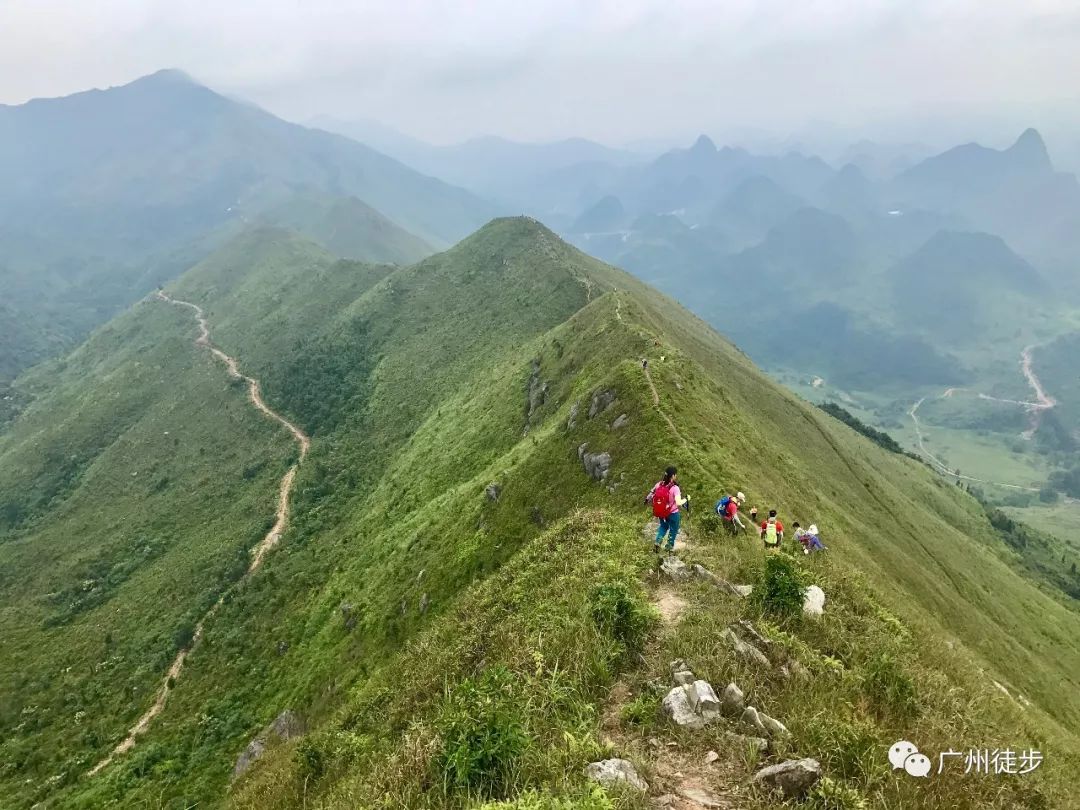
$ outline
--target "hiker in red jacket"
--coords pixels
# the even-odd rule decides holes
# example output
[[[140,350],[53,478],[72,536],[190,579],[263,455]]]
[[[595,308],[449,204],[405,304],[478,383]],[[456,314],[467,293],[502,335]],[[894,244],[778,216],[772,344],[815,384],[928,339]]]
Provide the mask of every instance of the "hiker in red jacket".
[[[659,553],[664,535],[668,534],[667,547],[668,552],[673,551],[681,520],[680,507],[687,503],[677,483],[677,468],[673,466],[667,468],[663,477],[650,491],[646,497],[645,504],[652,504],[654,514],[660,521],[654,544],[654,553]]]

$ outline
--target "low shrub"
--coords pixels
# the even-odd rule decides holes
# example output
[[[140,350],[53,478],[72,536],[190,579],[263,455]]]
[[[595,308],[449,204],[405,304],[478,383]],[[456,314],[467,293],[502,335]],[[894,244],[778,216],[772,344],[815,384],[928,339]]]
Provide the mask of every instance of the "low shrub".
[[[765,613],[781,619],[788,619],[802,615],[803,593],[806,585],[803,574],[790,558],[780,555],[772,555],[766,561],[764,575],[759,586],[755,588],[752,597],[759,608]]]
[[[593,619],[599,629],[619,642],[628,650],[639,650],[649,632],[653,619],[649,606],[623,583],[615,582],[597,586],[589,595]]]
[[[505,668],[499,667],[484,671],[479,677],[466,679],[447,697],[437,722],[437,728],[443,748],[435,760],[435,766],[446,788],[497,798],[503,797],[512,783],[516,766],[528,743],[522,711],[517,700],[514,675]]]

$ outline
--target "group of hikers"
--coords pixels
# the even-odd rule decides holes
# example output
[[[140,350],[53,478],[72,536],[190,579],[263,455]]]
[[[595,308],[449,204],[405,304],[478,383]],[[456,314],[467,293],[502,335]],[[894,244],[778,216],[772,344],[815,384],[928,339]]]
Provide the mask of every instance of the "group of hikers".
[[[684,496],[678,484],[677,468],[671,465],[645,498],[646,505],[651,504],[654,516],[660,521],[652,551],[659,553],[666,537],[666,550],[672,553],[681,525],[681,510],[690,511],[689,498]],[[784,524],[778,519],[776,509],[770,510],[765,520],[758,524],[758,510],[753,506],[749,511],[750,525],[755,527],[766,551],[779,552],[785,536]],[[748,530],[738,514],[747,497],[741,490],[734,495],[725,495],[716,503],[714,510],[731,533]],[[796,521],[792,526],[794,538],[806,555],[828,549],[820,540],[817,526],[812,524],[806,530]]]

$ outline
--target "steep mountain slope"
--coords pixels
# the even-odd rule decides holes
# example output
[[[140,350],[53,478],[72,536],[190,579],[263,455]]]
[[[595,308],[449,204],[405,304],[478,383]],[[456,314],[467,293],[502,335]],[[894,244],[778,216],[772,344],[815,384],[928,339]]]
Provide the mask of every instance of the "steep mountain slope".
[[[638,758],[657,784],[677,778],[652,769],[647,737],[669,733],[655,717],[661,695],[648,685],[679,655],[720,685],[736,677],[793,731],[775,754],[818,755],[840,794],[916,808],[1058,806],[1077,750],[1076,636],[1080,614],[1019,575],[978,503],[913,460],[886,452],[766,380],[739,351],[668,299],[566,245],[535,220],[497,220],[448,251],[403,269],[333,261],[313,246],[279,231],[255,231],[183,276],[167,292],[204,308],[216,344],[261,381],[268,402],[312,434],[312,447],[298,472],[290,527],[258,573],[242,581],[207,624],[158,718],[132,749],[92,779],[84,775],[144,710],[177,645],[131,642],[154,631],[165,638],[224,588],[219,539],[249,546],[272,517],[273,485],[291,456],[286,436],[247,407],[174,306],[148,300],[96,335],[51,382],[38,378],[38,399],[0,441],[4,486],[27,504],[0,536],[0,571],[36,570],[32,583],[0,579],[2,636],[18,639],[17,671],[4,671],[2,784],[18,808],[46,798],[58,808],[164,803],[260,807],[458,807],[531,789],[584,799],[583,766],[606,751]],[[732,487],[823,527],[832,552],[792,564],[830,597],[821,622],[777,618],[702,583],[678,585],[687,611],[677,634],[657,627],[645,600],[654,583],[640,500],[662,466],[675,462],[694,505],[689,556],[725,577],[763,583],[758,544],[716,535],[703,513],[718,493]],[[174,464],[144,513],[177,527],[147,568],[174,572],[168,583],[134,567],[97,602],[85,598],[110,576],[82,570],[85,559],[110,572],[127,558],[105,554],[115,536],[94,525],[96,510],[109,502],[117,531],[132,526],[139,492],[116,498],[128,468],[109,457],[139,432],[107,422],[92,429],[94,458],[44,493],[34,451],[45,422],[58,446],[88,429],[79,415],[95,401],[146,422],[147,437],[173,433],[159,413],[183,413],[207,440],[182,437],[173,454],[138,444],[143,465]],[[961,743],[1044,747],[1043,772],[1017,780],[914,780],[892,776],[882,751],[908,735],[933,752]],[[815,675],[805,684],[745,665],[716,637],[718,625],[748,617]],[[302,719],[308,733],[272,749],[226,793],[234,762],[251,738],[287,707]],[[703,744],[722,751],[726,777],[710,787],[772,807],[740,786],[747,768],[717,726],[701,736],[673,735],[678,747],[700,760]],[[213,491],[213,466],[243,473],[250,453],[270,459],[240,491]],[[233,398],[228,417],[189,400],[205,390]],[[199,499],[220,524],[198,531],[185,499]],[[17,606],[38,592],[69,594],[22,616]],[[46,605],[77,603],[86,606],[46,627]],[[993,686],[993,677],[1034,702],[1024,711]],[[629,702],[607,694],[617,679],[636,694]],[[78,521],[80,543],[65,542],[65,520]]]
[[[422,175],[373,150],[345,138],[287,123],[257,108],[224,97],[174,71],[164,71],[124,86],[0,108],[0,266],[3,284],[26,317],[16,324],[16,340],[0,348],[0,376],[6,377],[38,358],[55,342],[39,328],[46,321],[70,344],[137,298],[206,255],[234,230],[260,218],[269,205],[279,217],[285,207],[305,214],[282,222],[309,230],[314,238],[328,234],[334,250],[349,251],[348,237],[335,236],[343,226],[371,230],[373,215],[367,208],[354,220],[357,207],[372,206],[400,227],[442,246],[458,239],[490,217],[494,210],[470,193]],[[393,239],[415,244],[382,252],[377,240],[354,239],[354,244],[368,246],[365,260],[418,259],[417,238],[403,233]],[[314,208],[307,208],[316,195],[327,200]],[[384,232],[394,226],[382,220],[377,227]]]
[[[1047,284],[1031,265],[1016,254],[998,237],[983,233],[955,232],[942,231],[936,234],[917,250],[897,263],[889,272],[893,290],[893,305],[901,318],[926,330],[937,340],[979,343],[989,334],[1007,332],[1011,326],[1031,312],[1033,302],[1045,293]]]

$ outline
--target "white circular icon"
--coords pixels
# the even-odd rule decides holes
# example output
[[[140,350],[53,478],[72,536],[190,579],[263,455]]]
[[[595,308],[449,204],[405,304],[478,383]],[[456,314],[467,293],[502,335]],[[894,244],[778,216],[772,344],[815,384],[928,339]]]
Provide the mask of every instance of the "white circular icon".
[[[894,770],[905,768],[905,761],[910,755],[918,753],[918,749],[913,743],[901,740],[894,744],[889,751],[889,760],[892,765]]]
[[[910,755],[905,759],[904,768],[909,775],[916,777],[927,777],[931,769],[931,763],[929,758],[923,754],[917,752]]]

